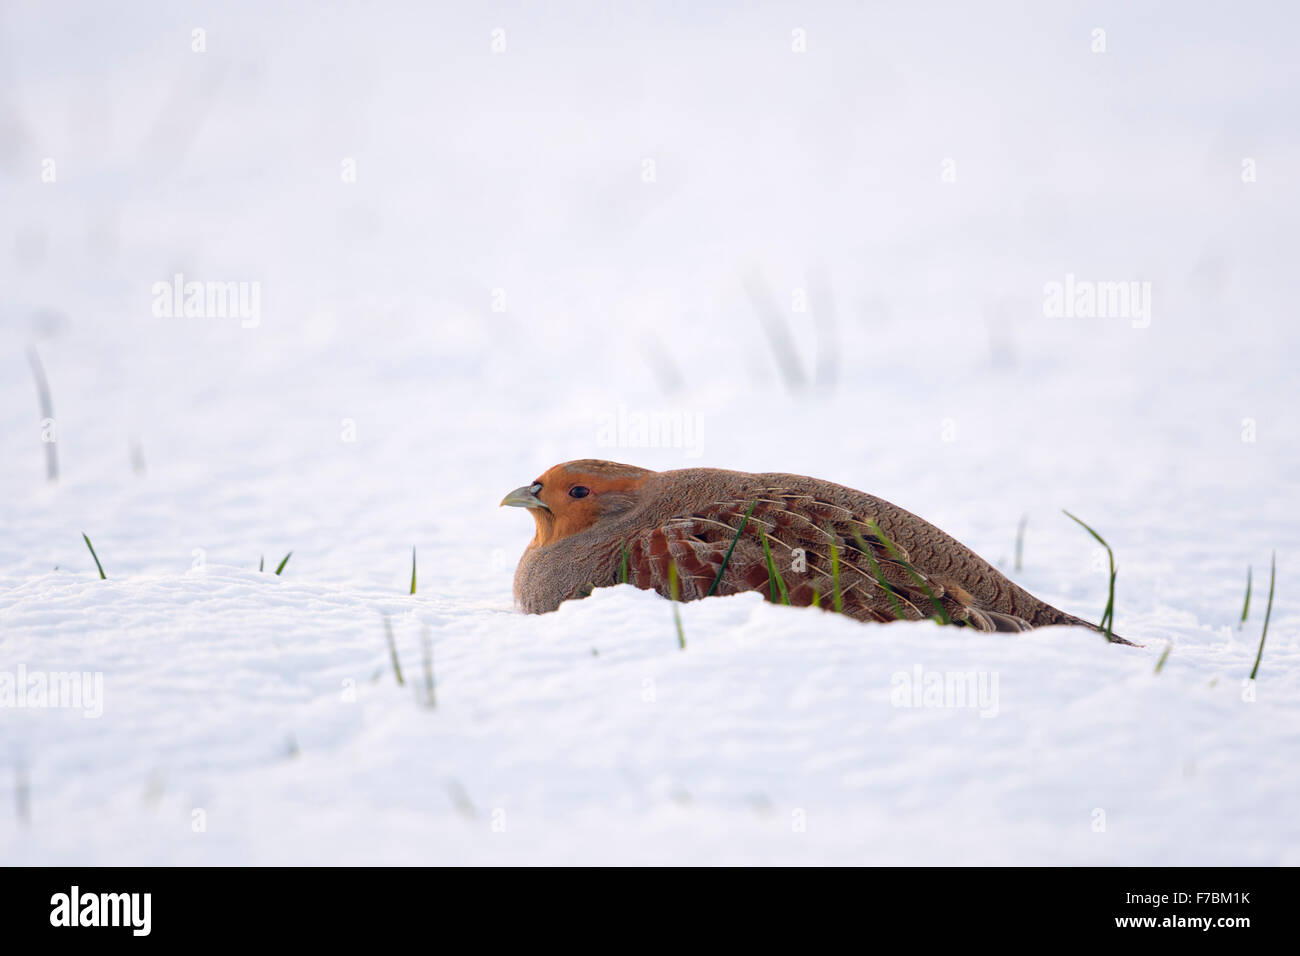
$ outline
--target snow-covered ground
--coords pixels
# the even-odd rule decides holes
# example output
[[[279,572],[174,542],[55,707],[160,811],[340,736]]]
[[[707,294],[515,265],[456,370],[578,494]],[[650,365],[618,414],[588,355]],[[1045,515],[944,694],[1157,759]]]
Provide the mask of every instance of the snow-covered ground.
[[[1285,6],[1074,4],[975,10],[764,4],[614,12],[603,6],[447,10],[257,4],[16,4],[0,12],[0,678],[88,673],[82,707],[0,706],[0,859],[7,863],[1300,863],[1300,389],[1295,372],[1300,145],[1294,14]],[[540,618],[512,611],[510,580],[533,523],[499,498],[556,462],[576,458],[809,473],[884,496],[947,529],[1044,599],[1095,621],[1106,600],[1105,556],[1062,507],[1105,534],[1119,561],[1116,628],[1144,648],[1111,647],[1082,629],[982,636],[923,623],[870,626],[745,595],[682,606],[683,652],[667,601],[629,588],[608,589]],[[155,287],[176,275],[257,289],[259,309],[240,317],[157,315]],[[1048,283],[1140,283],[1124,315],[1052,317]],[[814,386],[785,385],[750,296],[767,297]],[[49,376],[55,421],[43,424],[26,352],[34,345]],[[1277,589],[1258,681],[1250,682],[1274,552]],[[42,429],[54,428],[60,480],[47,483]],[[1237,629],[1248,565],[1256,583],[1249,622]],[[387,614],[406,684],[398,686],[384,631]],[[679,426],[660,442],[639,426],[653,420]],[[424,648],[431,652],[437,705],[427,702]],[[1022,570],[1014,570],[1016,527],[1026,515]],[[108,574],[101,582],[81,533],[88,533]],[[411,547],[419,551],[418,593],[409,596]]]

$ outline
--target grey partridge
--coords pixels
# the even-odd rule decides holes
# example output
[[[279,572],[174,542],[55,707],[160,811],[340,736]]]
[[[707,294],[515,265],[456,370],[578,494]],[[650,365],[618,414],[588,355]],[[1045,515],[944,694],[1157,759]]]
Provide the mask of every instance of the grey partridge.
[[[500,504],[530,509],[537,531],[521,558],[513,583],[518,606],[527,613],[553,612],[562,602],[623,581],[682,601],[755,590],[772,600],[797,606],[819,605],[865,621],[937,619],[983,631],[1017,631],[1052,625],[1095,626],[1033,597],[964,545],[916,515],[879,498],[827,481],[784,473],[747,473],[705,468],[657,472],[635,466],[599,460],[577,460],[554,466],[532,483],[509,493]],[[1115,643],[1131,643],[1112,634]]]

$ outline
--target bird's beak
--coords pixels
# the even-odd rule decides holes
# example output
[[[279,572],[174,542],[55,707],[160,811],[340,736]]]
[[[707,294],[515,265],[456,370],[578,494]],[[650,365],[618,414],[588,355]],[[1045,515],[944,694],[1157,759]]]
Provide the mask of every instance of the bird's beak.
[[[533,493],[530,486],[523,486],[512,491],[502,499],[499,506],[513,506],[549,510],[545,504]]]

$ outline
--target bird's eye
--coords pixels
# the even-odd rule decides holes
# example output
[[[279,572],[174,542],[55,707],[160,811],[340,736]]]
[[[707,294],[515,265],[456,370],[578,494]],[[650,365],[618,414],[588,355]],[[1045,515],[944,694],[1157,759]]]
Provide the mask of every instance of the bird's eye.
[[[584,486],[579,485],[571,488],[569,492],[570,497],[575,498],[581,498],[585,497],[590,493],[590,489]]]

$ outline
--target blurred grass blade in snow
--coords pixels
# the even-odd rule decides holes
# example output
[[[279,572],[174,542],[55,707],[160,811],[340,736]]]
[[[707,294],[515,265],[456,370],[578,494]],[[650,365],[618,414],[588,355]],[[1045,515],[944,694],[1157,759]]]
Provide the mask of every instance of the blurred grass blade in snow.
[[[1276,559],[1276,553],[1273,551],[1271,565],[1269,594],[1266,607],[1266,614],[1256,659],[1250,676],[1250,680],[1255,680],[1259,669],[1270,619],[1275,585]]]
[[[805,391],[807,383],[793,340],[783,315],[776,306],[766,285],[756,271],[751,271],[742,280],[766,337],[785,385],[792,394]]]
[[[1062,512],[1081,526],[1104,547],[1108,555],[1109,565],[1109,578],[1108,601],[1101,621],[1098,627],[1102,631],[1108,642],[1112,641],[1113,620],[1115,599],[1115,586],[1117,573],[1115,565],[1113,551],[1107,542],[1091,527],[1064,508]]]
[[[670,353],[664,349],[657,340],[651,339],[645,342],[642,355],[662,393],[669,398],[678,395],[683,389],[684,378],[677,364]]]
[[[1159,674],[1170,654],[1172,646],[1172,642],[1168,642],[1154,669],[1154,674]]]
[[[429,629],[426,625],[422,627],[421,633],[425,682],[426,704],[430,709],[436,708],[436,704],[432,649]]]
[[[1028,516],[1026,514],[1021,517],[1018,526],[1015,545],[1015,553],[1014,570],[1018,572],[1022,571],[1023,565],[1022,563],[1024,534],[1026,529]]]
[[[715,592],[728,565],[737,543],[743,532],[758,502],[756,498],[747,510],[725,555],[722,563],[706,595],[711,597]]]
[[[413,545],[412,552],[412,565],[410,589],[410,594],[412,595],[416,594],[417,579],[416,578],[416,549]]]
[[[404,681],[401,670],[390,619],[388,615],[384,613],[383,618],[387,641],[390,652],[391,660],[398,685],[400,686],[404,685]]]
[[[101,579],[107,579],[104,571],[91,542],[87,535],[83,531],[83,538],[94,560]]]
[[[20,823],[25,826],[30,825],[30,784],[26,768],[20,764],[15,767],[15,786],[16,816]]]
[[[1239,624],[1239,630],[1243,627],[1248,617],[1251,599],[1252,589],[1252,578],[1253,568],[1248,565],[1248,575],[1247,586]]]
[[[457,811],[462,818],[469,820],[475,819],[478,815],[475,807],[463,785],[457,780],[453,778],[447,781],[447,790]]]
[[[34,346],[28,349],[28,357],[36,383],[42,418],[42,438],[45,448],[48,481],[53,482],[58,480],[58,467],[56,446],[57,430],[54,420],[51,395],[42,362]]]
[[[280,563],[274,573],[279,576],[286,565],[292,554],[291,550]]]
[[[814,371],[814,384],[821,389],[832,392],[837,385],[838,367],[841,351],[838,339],[834,302],[829,278],[824,268],[818,266],[810,270],[807,279],[809,300],[817,333],[817,347]]]

